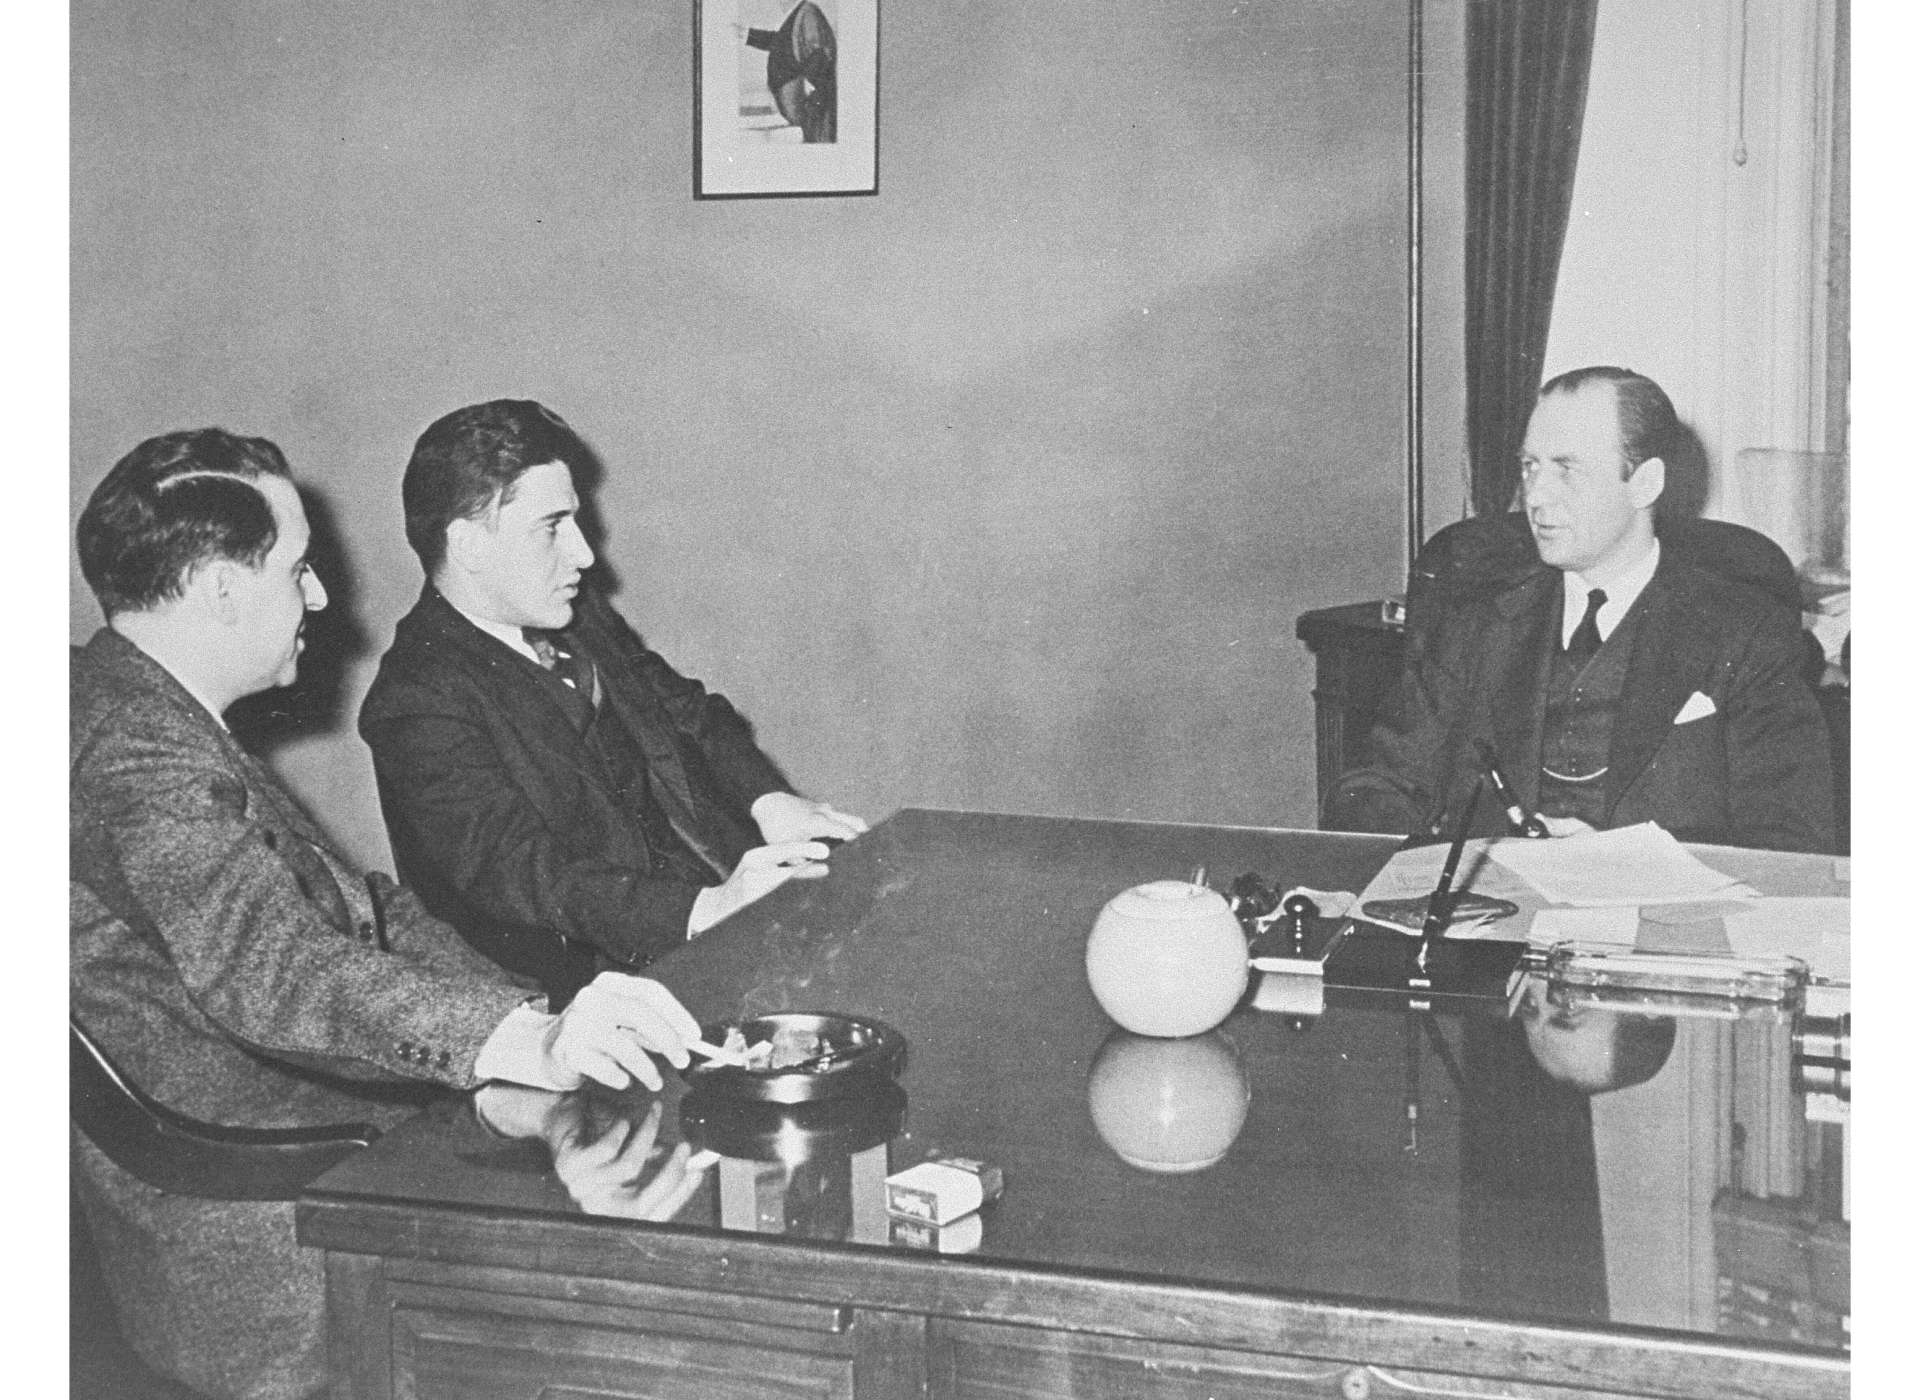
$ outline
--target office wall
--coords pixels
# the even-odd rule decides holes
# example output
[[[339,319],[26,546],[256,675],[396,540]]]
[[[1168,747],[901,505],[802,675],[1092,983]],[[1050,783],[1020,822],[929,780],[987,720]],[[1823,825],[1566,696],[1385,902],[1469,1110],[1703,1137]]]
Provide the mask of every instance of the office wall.
[[[313,722],[274,759],[354,855],[384,864],[370,771],[351,716],[419,575],[399,528],[396,482],[414,436],[441,411],[496,394],[538,396],[570,418],[608,465],[598,500],[622,607],[666,656],[737,700],[799,785],[871,816],[911,803],[1157,819],[1312,824],[1310,668],[1291,626],[1301,609],[1394,591],[1401,575],[1405,12],[1401,5],[1197,3],[886,5],[883,20],[879,197],[698,203],[690,197],[690,7],[593,1],[77,0],[73,7],[72,510],[117,455],[148,433],[211,422],[276,438],[345,542],[335,606],[358,633],[333,719]],[[83,638],[97,618],[76,574],[71,631]]]

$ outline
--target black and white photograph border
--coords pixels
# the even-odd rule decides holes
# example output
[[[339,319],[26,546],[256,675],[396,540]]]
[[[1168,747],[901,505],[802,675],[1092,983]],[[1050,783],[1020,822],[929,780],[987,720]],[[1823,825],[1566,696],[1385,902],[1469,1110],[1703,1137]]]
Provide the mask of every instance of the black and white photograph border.
[[[694,196],[700,198],[876,194],[878,189],[879,0],[694,0]]]

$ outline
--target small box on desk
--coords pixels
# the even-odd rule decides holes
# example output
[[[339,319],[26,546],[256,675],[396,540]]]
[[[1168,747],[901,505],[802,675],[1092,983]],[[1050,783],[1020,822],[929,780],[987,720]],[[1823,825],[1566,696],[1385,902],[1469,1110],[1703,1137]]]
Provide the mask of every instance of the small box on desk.
[[[1000,1168],[976,1159],[956,1157],[935,1157],[886,1178],[887,1212],[894,1217],[940,1227],[970,1213],[1001,1195],[1003,1180]]]
[[[1326,961],[1324,975],[1328,988],[1382,992],[1425,999],[1473,999],[1506,1002],[1522,972],[1523,944],[1501,940],[1442,938],[1431,944],[1424,972],[1417,964],[1420,939],[1404,932],[1356,921],[1334,947]]]

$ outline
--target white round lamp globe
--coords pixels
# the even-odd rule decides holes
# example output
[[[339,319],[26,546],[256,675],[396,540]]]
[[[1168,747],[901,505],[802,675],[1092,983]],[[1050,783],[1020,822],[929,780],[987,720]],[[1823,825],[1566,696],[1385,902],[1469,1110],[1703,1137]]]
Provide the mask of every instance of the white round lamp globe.
[[[1223,896],[1201,885],[1166,879],[1134,887],[1112,898],[1096,919],[1086,949],[1087,974],[1093,994],[1109,1016],[1127,1030],[1150,1037],[1185,1037],[1213,1029],[1233,1011],[1245,992],[1249,975],[1248,950],[1242,929]]]

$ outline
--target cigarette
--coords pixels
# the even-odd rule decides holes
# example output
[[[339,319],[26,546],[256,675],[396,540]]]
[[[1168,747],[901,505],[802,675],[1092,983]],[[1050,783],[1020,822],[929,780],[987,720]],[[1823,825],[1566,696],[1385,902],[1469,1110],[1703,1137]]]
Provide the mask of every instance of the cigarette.
[[[731,1050],[697,1039],[688,1041],[688,1049],[710,1059],[724,1064],[744,1066],[746,1062],[746,1052],[742,1050]]]

